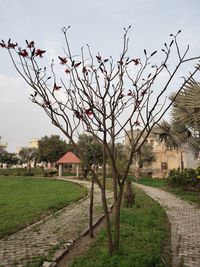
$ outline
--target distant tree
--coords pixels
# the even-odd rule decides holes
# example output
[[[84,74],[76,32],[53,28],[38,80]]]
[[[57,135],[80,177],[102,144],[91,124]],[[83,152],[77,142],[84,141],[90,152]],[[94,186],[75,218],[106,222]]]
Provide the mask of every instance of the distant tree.
[[[81,153],[83,161],[83,173],[86,179],[87,175],[93,166],[94,173],[96,173],[96,171],[99,165],[103,163],[102,147],[98,139],[91,135],[83,134],[81,134],[77,143],[78,153]],[[93,208],[94,188],[94,181],[95,177],[92,173],[92,178],[90,194],[89,216],[89,226],[90,232],[89,230],[90,237],[93,237]]]
[[[78,148],[78,153],[80,153],[82,154],[84,158],[83,165],[83,170],[84,168],[87,173],[90,171],[90,168],[88,168],[88,164],[90,166],[94,165],[94,169],[98,169],[99,164],[102,164],[103,160],[102,153],[102,147],[98,140],[98,139],[91,135],[83,134],[82,133],[79,137],[77,144]]]
[[[135,154],[133,158],[133,162],[134,170],[133,168],[134,175],[136,179],[140,179],[141,177],[141,168],[142,168],[144,164],[150,165],[151,163],[155,161],[155,154],[153,150],[153,148],[151,144],[145,142]]]
[[[16,154],[17,153],[10,153],[6,151],[2,151],[2,153],[0,153],[0,162],[6,164],[7,166],[8,167],[9,167],[18,163],[19,159]]]
[[[34,162],[34,166],[35,166],[38,155],[38,149],[36,148],[27,148],[25,147],[21,149],[18,154],[20,159],[22,163],[28,163],[29,169],[31,165],[31,162]]]
[[[45,136],[38,141],[38,161],[41,162],[50,163],[54,163],[65,153],[70,150],[70,146],[66,143],[66,141],[59,139],[61,138],[57,135],[52,135],[49,137]]]

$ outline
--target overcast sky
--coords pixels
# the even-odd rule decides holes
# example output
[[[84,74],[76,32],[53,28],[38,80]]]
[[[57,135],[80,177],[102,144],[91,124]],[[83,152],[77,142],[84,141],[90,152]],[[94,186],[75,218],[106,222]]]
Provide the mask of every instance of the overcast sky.
[[[185,45],[190,44],[190,53],[195,56],[200,55],[200,0],[194,0],[97,0],[69,0],[0,0],[0,39],[8,40],[10,37],[14,42],[23,43],[25,39],[29,40],[33,40],[43,48],[49,51],[49,57],[55,57],[63,48],[64,44],[61,27],[71,25],[70,36],[73,50],[78,52],[82,45],[89,43],[93,50],[102,52],[105,56],[118,55],[122,44],[123,27],[132,26],[130,33],[131,50],[139,57],[144,48],[151,51],[162,47],[163,43],[169,40],[170,33],[176,33],[179,29],[183,29],[180,37],[181,43]],[[5,50],[1,49],[0,52],[0,136],[2,136],[3,141],[8,142],[8,151],[15,151],[17,146],[25,146],[31,138],[40,138],[45,135],[60,134],[59,130],[54,127],[40,108],[30,102],[29,98],[30,90],[16,72],[11,63]]]

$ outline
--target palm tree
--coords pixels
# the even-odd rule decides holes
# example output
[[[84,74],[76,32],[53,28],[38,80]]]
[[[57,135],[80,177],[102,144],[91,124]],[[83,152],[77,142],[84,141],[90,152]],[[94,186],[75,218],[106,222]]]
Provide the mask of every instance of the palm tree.
[[[35,165],[37,157],[37,153],[38,149],[36,148],[27,148],[26,147],[22,148],[19,152],[19,156],[21,160],[23,163],[27,163],[28,164],[28,168],[29,170],[31,166],[31,162],[34,162],[34,166]]]
[[[174,122],[175,125],[178,125],[178,127],[182,127],[183,132],[185,128],[186,133],[187,141],[189,147],[193,153],[195,157],[198,157],[200,150],[200,83],[196,81],[192,78],[185,86],[182,92],[180,92],[178,96],[176,98],[172,106],[172,112],[171,112]],[[175,94],[172,94],[170,97],[171,101],[173,99]]]

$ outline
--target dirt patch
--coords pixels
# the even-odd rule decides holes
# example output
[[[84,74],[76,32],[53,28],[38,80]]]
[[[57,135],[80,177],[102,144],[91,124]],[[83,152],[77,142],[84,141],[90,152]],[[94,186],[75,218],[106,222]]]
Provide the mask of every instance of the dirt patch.
[[[94,231],[94,238],[90,238],[89,235],[89,233],[79,238],[75,243],[69,250],[59,261],[57,264],[57,267],[70,267],[70,265],[75,258],[80,256],[84,254],[89,248],[91,244],[95,241],[97,235],[101,229],[105,227],[105,219],[103,219],[95,226]]]

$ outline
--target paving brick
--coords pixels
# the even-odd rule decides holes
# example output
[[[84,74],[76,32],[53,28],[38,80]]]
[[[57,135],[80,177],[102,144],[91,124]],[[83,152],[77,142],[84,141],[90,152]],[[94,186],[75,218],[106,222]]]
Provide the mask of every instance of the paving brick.
[[[136,186],[144,190],[150,197],[159,202],[161,206],[165,209],[171,224],[171,246],[173,261],[173,266],[175,267],[179,265],[182,258],[184,262],[184,266],[193,267],[200,267],[200,210],[197,205],[189,203],[168,192],[164,191],[160,189],[146,186],[139,184],[133,184]]]

